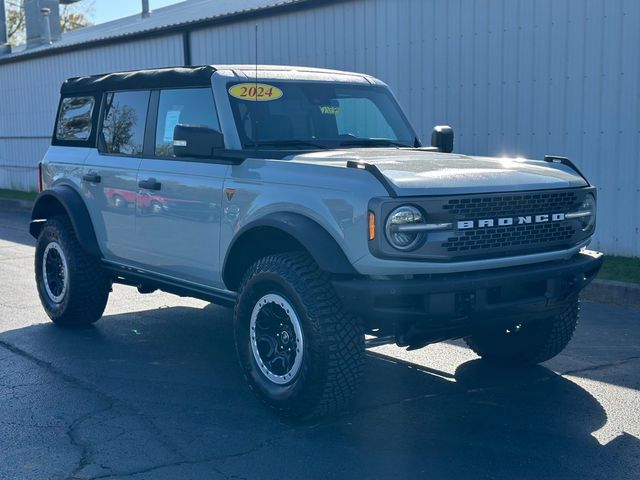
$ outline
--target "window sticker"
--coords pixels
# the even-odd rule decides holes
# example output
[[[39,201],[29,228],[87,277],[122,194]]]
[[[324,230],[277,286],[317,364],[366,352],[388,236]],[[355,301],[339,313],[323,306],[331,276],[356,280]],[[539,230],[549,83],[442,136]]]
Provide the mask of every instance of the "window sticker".
[[[322,114],[329,115],[338,115],[340,112],[340,107],[336,106],[328,105],[324,105],[319,107]]]
[[[231,86],[228,91],[230,95],[241,100],[256,101],[270,101],[279,99],[283,96],[283,92],[277,87],[271,85],[260,83],[242,83]]]
[[[165,125],[164,132],[163,141],[167,143],[171,143],[173,139],[175,126],[178,125],[181,112],[180,110],[169,110],[166,115],[165,120]]]

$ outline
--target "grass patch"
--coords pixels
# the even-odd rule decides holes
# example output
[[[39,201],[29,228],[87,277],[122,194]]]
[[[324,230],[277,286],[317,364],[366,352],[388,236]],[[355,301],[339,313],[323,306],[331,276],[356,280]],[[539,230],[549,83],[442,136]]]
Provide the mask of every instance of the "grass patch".
[[[13,199],[33,201],[37,197],[38,193],[36,192],[28,192],[16,190],[4,189],[0,189],[0,198]]]
[[[602,268],[598,275],[598,278],[603,279],[635,283],[640,283],[640,258],[609,256],[605,256],[604,263]]]

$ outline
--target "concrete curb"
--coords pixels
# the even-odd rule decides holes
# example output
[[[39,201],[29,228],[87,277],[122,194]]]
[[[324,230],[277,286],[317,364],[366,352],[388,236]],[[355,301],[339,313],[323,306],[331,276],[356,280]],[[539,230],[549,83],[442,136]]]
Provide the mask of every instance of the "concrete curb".
[[[591,302],[629,306],[640,307],[640,284],[630,283],[608,280],[595,279],[582,293],[582,298]]]
[[[29,200],[24,200],[4,198],[0,198],[0,209],[8,209],[31,210],[33,206],[33,201]]]

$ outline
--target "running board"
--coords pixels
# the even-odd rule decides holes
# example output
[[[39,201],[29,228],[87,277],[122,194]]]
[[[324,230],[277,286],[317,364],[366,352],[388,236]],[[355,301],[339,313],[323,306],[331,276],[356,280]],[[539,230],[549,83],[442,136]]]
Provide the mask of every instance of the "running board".
[[[105,268],[112,276],[113,282],[137,287],[141,293],[150,292],[157,289],[183,297],[192,297],[220,305],[230,307],[235,305],[237,294],[234,292],[217,289],[194,283],[186,282],[156,274],[132,267],[126,266],[104,261]]]

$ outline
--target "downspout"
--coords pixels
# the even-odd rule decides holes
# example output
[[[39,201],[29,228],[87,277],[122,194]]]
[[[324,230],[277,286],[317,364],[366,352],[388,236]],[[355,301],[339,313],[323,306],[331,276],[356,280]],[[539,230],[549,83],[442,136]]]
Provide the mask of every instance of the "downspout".
[[[191,34],[190,30],[185,30],[182,35],[183,53],[183,60],[184,66],[192,66],[191,45]]]

